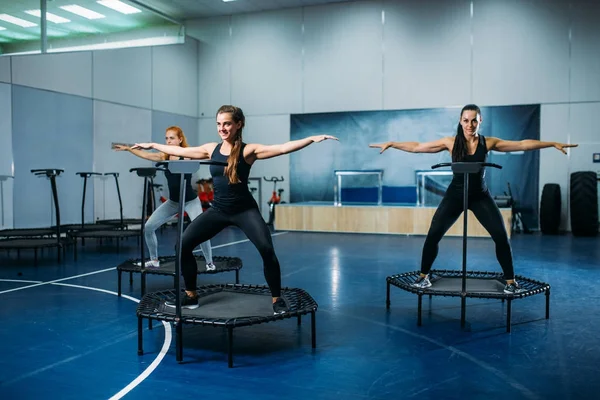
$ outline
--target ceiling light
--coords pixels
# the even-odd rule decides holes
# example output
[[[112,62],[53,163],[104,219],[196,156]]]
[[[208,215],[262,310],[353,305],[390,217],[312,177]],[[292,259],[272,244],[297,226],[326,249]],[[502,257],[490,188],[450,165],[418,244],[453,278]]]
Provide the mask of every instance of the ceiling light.
[[[2,20],[19,26],[27,28],[30,27],[34,27],[38,25],[36,24],[16,17],[11,16],[7,14],[0,14],[0,20]]]
[[[116,0],[104,0],[96,2],[104,6],[112,9],[124,14],[133,14],[143,12],[139,9],[134,7],[120,1]]]
[[[57,24],[71,22],[70,20],[56,15],[51,13],[46,12],[46,18],[47,20]],[[29,10],[24,12],[28,14],[36,17],[41,18],[41,10]]]
[[[105,16],[101,14],[83,7],[76,5],[68,5],[66,6],[60,6],[61,9],[86,18],[91,20],[96,19],[105,18]]]
[[[221,0],[224,2],[232,2],[237,0]]]
[[[0,32],[2,30],[6,30],[6,28],[0,26]]]

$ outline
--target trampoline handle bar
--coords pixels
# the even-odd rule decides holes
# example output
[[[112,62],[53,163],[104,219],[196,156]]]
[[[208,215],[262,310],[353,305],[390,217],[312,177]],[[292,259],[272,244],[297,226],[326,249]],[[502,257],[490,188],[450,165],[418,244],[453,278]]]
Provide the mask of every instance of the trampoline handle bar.
[[[504,168],[500,165],[493,163],[488,163],[484,162],[482,163],[478,163],[483,167],[491,167],[499,169],[500,169]],[[453,163],[438,163],[440,164],[436,164],[431,167],[433,169],[435,169],[443,167],[447,167],[452,166]]]
[[[223,166],[227,166],[228,164],[227,162],[215,161],[209,159],[207,160],[197,160],[191,159],[193,160],[173,160],[175,161],[179,161],[179,162],[183,161],[194,162],[198,163],[200,165],[212,165]],[[168,168],[169,162],[170,161],[160,161],[155,164],[158,167],[163,166]],[[160,170],[164,170],[166,169],[162,169]]]
[[[284,177],[282,176],[281,178],[273,177],[272,177],[268,179],[266,178],[268,177],[264,177],[262,178],[266,181],[273,182],[279,182],[284,181]]]
[[[105,176],[112,176],[119,177],[119,173],[117,172],[109,172],[102,174]]]
[[[32,169],[30,172],[36,175],[44,175],[49,176],[54,175],[58,175],[65,171],[62,169]]]
[[[79,175],[81,177],[96,175],[102,175],[101,173],[93,172],[76,172],[76,175]]]

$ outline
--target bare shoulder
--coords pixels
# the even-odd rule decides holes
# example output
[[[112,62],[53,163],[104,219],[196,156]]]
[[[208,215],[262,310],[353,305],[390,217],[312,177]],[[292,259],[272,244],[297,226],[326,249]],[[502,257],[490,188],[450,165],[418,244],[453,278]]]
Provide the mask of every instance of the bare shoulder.
[[[486,147],[488,151],[494,149],[497,143],[501,141],[501,139],[494,137],[485,137],[485,139]]]
[[[452,151],[453,147],[454,147],[455,137],[453,136],[449,136],[441,139],[441,140],[445,145],[448,151]]]
[[[211,156],[218,144],[219,143],[213,142],[209,142],[211,143],[207,143],[201,146],[208,154],[209,158]]]

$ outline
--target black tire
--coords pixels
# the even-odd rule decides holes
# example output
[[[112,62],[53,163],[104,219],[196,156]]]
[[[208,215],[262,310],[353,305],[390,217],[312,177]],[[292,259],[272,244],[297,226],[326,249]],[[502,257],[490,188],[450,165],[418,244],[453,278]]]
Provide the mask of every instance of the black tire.
[[[570,187],[570,206],[571,228],[573,236],[597,236],[599,224],[598,211],[597,174],[591,171],[583,171],[577,172],[571,174]]]
[[[556,184],[546,184],[543,188],[540,207],[540,229],[543,234],[549,234],[553,235],[558,234],[561,220],[561,192],[560,185]]]

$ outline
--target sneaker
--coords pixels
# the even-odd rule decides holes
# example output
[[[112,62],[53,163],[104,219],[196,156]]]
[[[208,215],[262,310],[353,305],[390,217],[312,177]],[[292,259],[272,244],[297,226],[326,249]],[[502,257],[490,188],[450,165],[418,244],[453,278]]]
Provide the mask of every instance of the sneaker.
[[[216,267],[214,263],[211,262],[206,264],[206,270],[209,271],[215,271],[216,269]]]
[[[149,260],[145,262],[144,267],[145,268],[159,268],[160,266],[160,262],[157,260]],[[141,262],[136,262],[135,265],[137,266],[141,266]]]
[[[277,315],[282,314],[288,311],[288,309],[287,305],[285,301],[282,297],[280,297],[273,303],[273,307],[274,315]]]
[[[428,288],[432,286],[432,285],[429,279],[429,274],[424,277],[419,275],[419,276],[416,280],[412,285],[414,287],[422,289]]]
[[[518,282],[514,281],[513,283],[507,284],[505,286],[503,291],[507,294],[515,294],[521,292],[522,290]]]
[[[184,309],[195,309],[199,307],[198,300],[198,296],[194,297],[190,297],[186,292],[181,298],[181,307]],[[176,308],[176,302],[174,301],[166,301],[165,304],[168,307]]]

